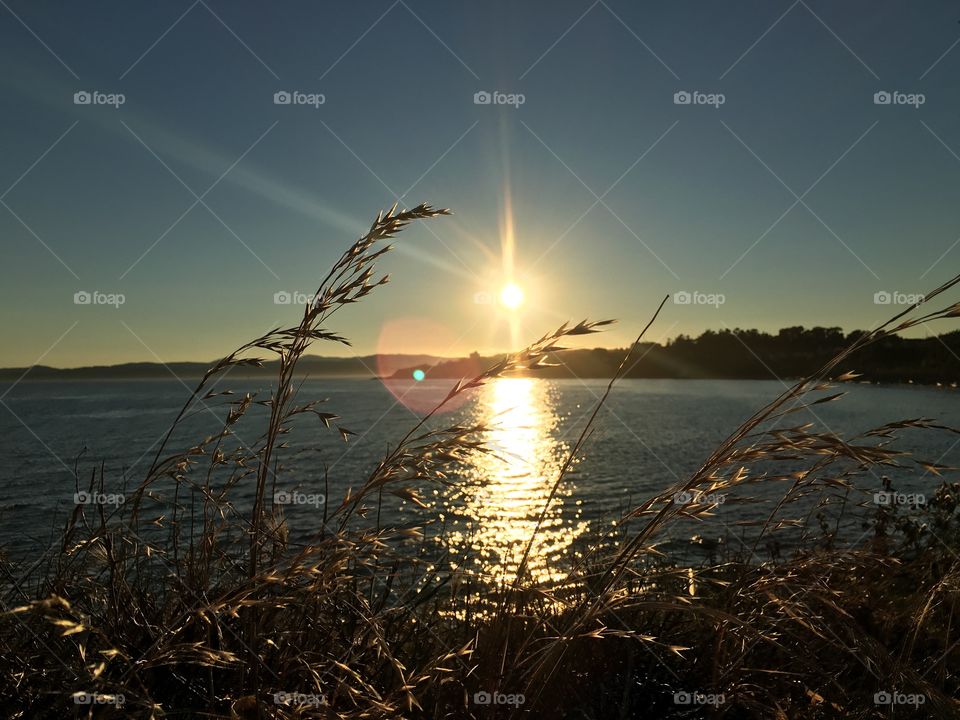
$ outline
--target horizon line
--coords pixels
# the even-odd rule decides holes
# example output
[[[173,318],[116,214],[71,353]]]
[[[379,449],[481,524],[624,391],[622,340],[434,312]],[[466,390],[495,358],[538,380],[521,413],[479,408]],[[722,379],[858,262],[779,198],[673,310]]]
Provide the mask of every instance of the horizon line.
[[[183,359],[177,360],[134,360],[63,366],[58,366],[35,363],[28,365],[6,366],[0,367],[0,372],[27,371],[41,368],[63,371],[111,368],[138,365],[156,366],[160,367],[189,364],[206,366],[216,364],[220,357],[210,360]],[[473,350],[469,352],[449,355],[439,355],[428,352],[379,352],[357,353],[347,355],[305,354],[303,358],[346,361],[363,358],[384,357],[409,357],[424,356],[443,361],[466,359],[475,354],[481,357],[492,358],[517,352],[519,350]],[[859,329],[845,331],[841,326],[811,326],[795,325],[781,328],[773,332],[753,328],[725,327],[719,330],[705,329],[696,336],[683,333],[661,340],[643,340],[641,345],[660,345],[665,346],[681,338],[697,339],[709,333],[719,334],[741,332],[752,332],[775,337],[785,330],[797,328],[806,331],[817,329],[838,330],[847,338],[854,333],[870,331]],[[629,343],[625,345],[602,346],[598,345],[568,348],[564,351],[591,350],[625,351],[630,347]],[[949,335],[960,331],[954,330],[935,334],[931,332],[927,336],[903,339],[921,340]],[[264,360],[264,364],[276,362],[275,358]]]

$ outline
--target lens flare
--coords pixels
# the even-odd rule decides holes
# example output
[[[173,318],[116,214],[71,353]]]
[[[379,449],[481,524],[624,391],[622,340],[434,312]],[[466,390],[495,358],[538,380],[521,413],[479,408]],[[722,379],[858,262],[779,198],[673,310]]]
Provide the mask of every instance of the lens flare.
[[[433,368],[433,364],[449,362],[458,355],[458,335],[441,323],[421,317],[400,317],[385,322],[381,328],[377,344],[377,374],[384,386],[404,405],[418,414],[426,414],[434,410],[447,396],[460,377],[473,377],[483,371],[475,358],[460,358],[452,369],[442,372]],[[455,410],[467,401],[471,393],[466,392],[450,400],[443,407],[444,412]]]

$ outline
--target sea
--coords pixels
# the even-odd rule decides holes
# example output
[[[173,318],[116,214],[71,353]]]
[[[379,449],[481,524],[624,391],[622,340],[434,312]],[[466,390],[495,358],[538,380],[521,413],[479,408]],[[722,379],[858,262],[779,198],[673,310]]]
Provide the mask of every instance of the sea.
[[[724,440],[757,411],[786,389],[781,381],[628,379],[617,383],[598,412],[597,406],[607,387],[607,380],[550,380],[522,377],[496,379],[425,418],[450,389],[452,380],[308,379],[298,386],[297,400],[329,416],[304,413],[293,418],[271,482],[271,500],[282,513],[292,542],[306,543],[336,522],[335,512],[348,492],[355,495],[373,470],[419,424],[412,437],[454,426],[483,425],[476,435],[485,449],[450,464],[445,476],[410,478],[401,486],[418,488],[423,506],[388,492],[373,494],[353,522],[418,529],[428,541],[432,536],[491,576],[509,576],[530,537],[536,535],[531,570],[546,577],[561,559],[582,558],[592,543],[619,542],[642,527],[648,515],[622,520],[649,499],[682,486]],[[272,387],[268,380],[235,378],[220,382],[214,395],[192,403],[175,433],[165,438],[196,381],[173,379],[142,380],[26,381],[0,386],[0,452],[3,459],[0,486],[0,549],[19,563],[50,550],[78,502],[86,514],[98,512],[98,502],[122,519],[124,505],[154,463],[217,432],[230,409],[250,392],[251,408],[220,446],[223,451],[251,452],[260,443]],[[959,435],[947,431],[904,429],[896,440],[859,435],[893,421],[923,418],[960,428],[956,388],[849,383],[814,397],[844,391],[844,397],[784,415],[763,426],[775,431],[810,423],[814,430],[904,451],[900,467],[871,468],[853,476],[854,493],[838,488],[818,490],[793,509],[809,524],[843,500],[843,539],[852,546],[870,536],[869,519],[880,504],[925,503],[944,479],[957,481],[951,470],[932,471],[914,462],[920,460],[946,467],[960,465]],[[766,536],[757,544],[755,522],[765,520],[792,482],[777,477],[784,469],[810,466],[794,457],[754,465],[736,488],[698,500],[712,505],[705,517],[677,519],[657,542],[683,558],[724,549],[754,553],[761,562],[778,544]],[[251,512],[254,478],[244,478],[230,491],[229,502],[239,517]],[[193,457],[192,477],[203,479],[210,453]],[[803,540],[795,525],[783,522],[785,544]],[[579,455],[560,472],[587,427]],[[152,489],[167,502],[171,490],[159,483]],[[441,436],[427,436],[415,442],[428,443]]]

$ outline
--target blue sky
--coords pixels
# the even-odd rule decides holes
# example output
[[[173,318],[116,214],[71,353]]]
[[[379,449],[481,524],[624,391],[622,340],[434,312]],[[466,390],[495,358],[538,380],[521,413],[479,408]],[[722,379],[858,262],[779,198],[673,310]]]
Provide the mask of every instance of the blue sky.
[[[621,1],[280,3],[222,2],[43,4],[6,0],[0,8],[0,241],[6,268],[0,292],[1,366],[213,359],[269,328],[295,319],[297,309],[274,302],[275,292],[311,292],[325,270],[383,206],[424,201],[453,209],[455,216],[411,229],[382,264],[394,281],[366,303],[338,316],[337,328],[354,340],[357,351],[418,350],[443,354],[505,349],[570,319],[618,317],[622,323],[599,343],[626,344],[664,295],[689,291],[695,302],[668,305],[652,338],[726,327],[873,326],[897,310],[875,302],[875,293],[921,293],[960,272],[960,89],[960,12],[949,2],[675,2],[654,7]],[[524,288],[528,300],[519,313],[474,301],[512,279]],[[503,271],[502,244],[507,216],[516,241],[513,278]],[[475,92],[523,94],[523,105],[475,104]],[[274,104],[279,91],[323,95],[323,104]],[[123,105],[74,103],[81,91],[123,95]],[[74,303],[78,291],[123,297],[122,305]],[[689,105],[675,102],[677,92],[701,93]],[[316,353],[345,354],[342,348],[315,347]],[[877,92],[892,93],[889,105],[875,102]],[[722,295],[722,304],[695,304]]]

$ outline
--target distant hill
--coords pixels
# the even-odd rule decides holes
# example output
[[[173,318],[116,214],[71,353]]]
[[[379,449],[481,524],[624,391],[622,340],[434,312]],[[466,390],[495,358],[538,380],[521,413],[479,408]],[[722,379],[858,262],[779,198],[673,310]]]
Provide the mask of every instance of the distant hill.
[[[165,364],[146,362],[105,366],[94,366],[63,369],[40,365],[27,368],[10,368],[0,369],[0,381],[13,381],[23,376],[24,380],[102,379],[132,379],[169,378],[173,374],[181,378],[200,377],[215,363],[195,362],[174,362]],[[304,356],[299,364],[300,374],[319,377],[373,377],[379,375],[389,375],[403,367],[436,364],[445,360],[437,356],[409,354],[372,355],[344,358],[340,357]],[[231,377],[263,377],[276,375],[278,361],[265,362],[262,368],[247,366],[234,368],[230,373]]]
[[[791,327],[772,334],[751,330],[708,331],[695,338],[680,336],[662,345],[650,342],[642,346],[631,361],[625,376],[635,378],[671,378],[762,379],[799,377],[813,372],[854,341],[863,330],[844,334],[840,328],[813,328]],[[858,372],[868,381],[896,383],[911,382],[926,384],[960,382],[960,330],[938,336],[920,339],[886,338],[851,357],[843,369]],[[446,358],[428,355],[400,354],[341,357],[304,356],[299,367],[300,374],[315,377],[411,377],[414,370],[423,370],[427,377],[453,379],[474,376],[503,357],[474,355],[464,358]],[[167,364],[142,363],[63,369],[41,366],[0,369],[0,381],[13,381],[23,375],[25,380],[167,378],[173,373],[182,378],[201,376],[213,363],[181,362]],[[550,359],[559,365],[538,370],[536,376],[551,378],[609,378],[616,371],[627,349],[596,348],[567,351]],[[231,371],[231,377],[263,377],[276,375],[277,361],[270,361],[261,368],[242,366]]]

